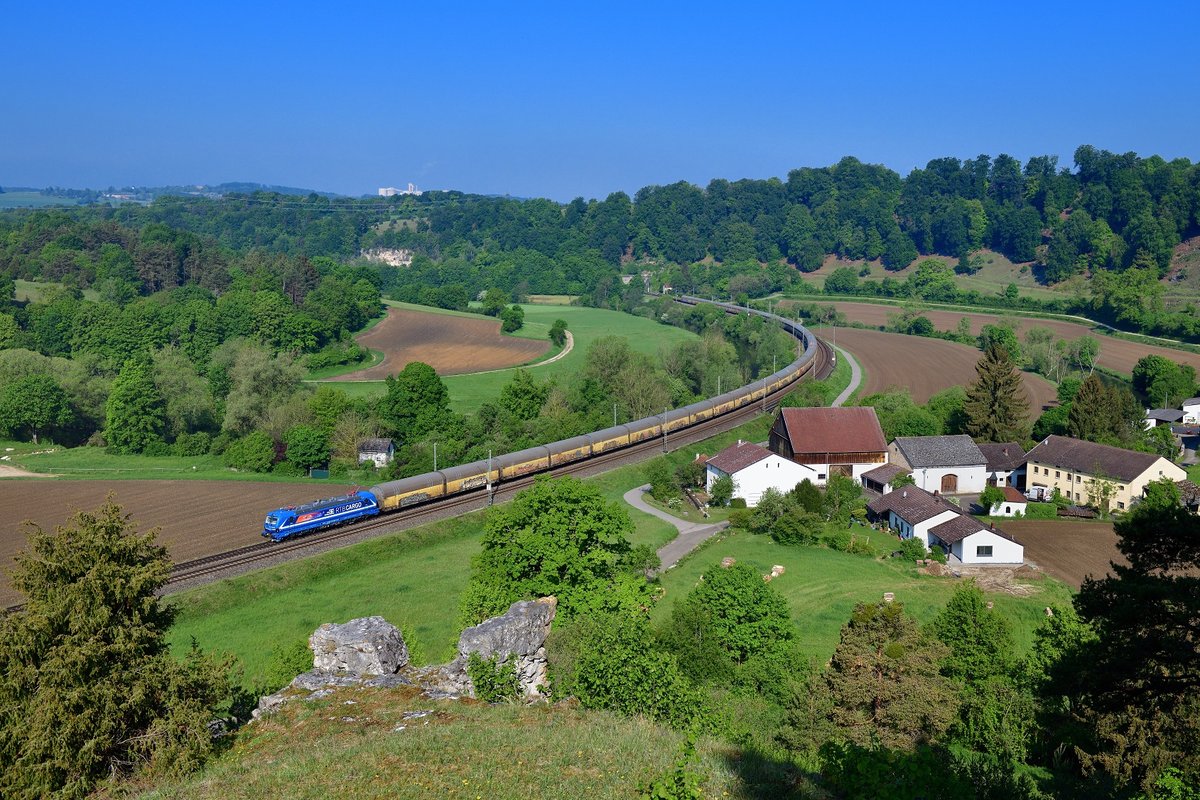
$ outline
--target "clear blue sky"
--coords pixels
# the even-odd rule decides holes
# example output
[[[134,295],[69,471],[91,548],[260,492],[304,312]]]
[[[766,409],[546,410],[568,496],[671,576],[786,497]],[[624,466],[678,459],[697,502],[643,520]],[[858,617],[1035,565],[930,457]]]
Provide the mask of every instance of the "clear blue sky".
[[[848,154],[904,173],[940,156],[1057,154],[1067,167],[1077,145],[1200,160],[1200,72],[1194,51],[1200,4],[1061,3],[929,4],[631,2],[555,3],[251,3],[10,3],[5,11],[0,81],[0,185],[93,187],[253,181],[360,194],[391,184],[567,199],[682,180],[782,176],[797,166],[825,166]]]

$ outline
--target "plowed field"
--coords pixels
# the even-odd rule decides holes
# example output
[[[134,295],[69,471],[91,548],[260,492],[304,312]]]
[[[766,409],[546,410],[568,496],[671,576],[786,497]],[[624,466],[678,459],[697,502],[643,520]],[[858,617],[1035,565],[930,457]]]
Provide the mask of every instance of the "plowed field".
[[[940,330],[953,330],[961,318],[967,318],[973,333],[978,334],[985,324],[995,324],[1002,319],[1014,321],[1019,339],[1024,340],[1024,332],[1032,327],[1049,328],[1060,338],[1070,340],[1089,334],[1100,344],[1099,366],[1129,375],[1140,358],[1150,354],[1158,354],[1178,363],[1190,364],[1200,370],[1200,354],[1119,339],[1095,332],[1085,325],[1056,320],[1031,318],[1005,317],[996,314],[955,312],[925,309],[920,311]],[[899,314],[899,307],[853,302],[834,302],[834,306],[846,315],[848,320],[878,326],[887,324],[889,315]]]
[[[338,494],[343,488],[326,485],[200,481],[23,481],[9,480],[0,482],[0,605],[9,605],[21,599],[11,587],[8,570],[16,553],[26,545],[26,531],[21,521],[29,519],[48,530],[67,521],[76,510],[95,511],[110,492],[142,532],[159,525],[159,543],[166,546],[174,560],[183,561],[259,542],[265,512],[274,508]]]
[[[859,397],[896,388],[908,390],[916,403],[924,403],[934,394],[955,385],[965,386],[976,379],[975,366],[980,357],[979,351],[968,346],[944,340],[852,328],[838,328],[835,333],[826,328],[819,330],[822,337],[849,351],[862,366],[866,373],[863,387],[858,392]],[[1044,406],[1056,400],[1055,387],[1040,376],[1022,372],[1022,379],[1030,401],[1031,415],[1037,415]]]
[[[1110,561],[1125,562],[1116,548],[1116,537],[1111,522],[1065,520],[1013,520],[1003,522],[998,526],[1013,536],[1024,545],[1026,559],[1035,563],[1047,573],[1062,580],[1075,588],[1079,588],[1084,578],[1089,575],[1100,579],[1110,571]]]
[[[419,361],[429,364],[442,376],[514,367],[536,359],[549,349],[549,340],[524,339],[501,335],[499,320],[481,317],[476,318],[415,311],[399,308],[389,308],[387,318],[356,339],[362,346],[385,353],[383,361],[367,369],[336,377],[340,381],[381,380],[400,371],[410,362]]]

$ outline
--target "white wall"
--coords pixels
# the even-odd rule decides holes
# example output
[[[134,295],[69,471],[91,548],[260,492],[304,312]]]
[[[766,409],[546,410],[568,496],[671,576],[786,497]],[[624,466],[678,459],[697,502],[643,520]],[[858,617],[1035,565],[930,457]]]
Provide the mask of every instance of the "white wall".
[[[941,481],[943,476],[949,474],[957,475],[958,479],[956,493],[973,493],[982,492],[986,485],[987,467],[979,466],[945,467],[932,467],[912,470],[915,485],[929,492],[941,491]]]
[[[816,473],[803,465],[798,464],[775,454],[768,457],[731,475],[734,483],[733,497],[745,498],[748,507],[756,506],[762,494],[770,487],[784,493],[791,491],[795,486],[806,478],[816,483]],[[712,483],[725,474],[709,464],[706,469],[706,489],[711,491]]]
[[[806,463],[802,465],[810,471],[805,474],[813,483],[819,486],[826,485],[830,471],[831,465]],[[862,474],[873,469],[880,467],[881,463],[872,463],[870,464],[851,464],[851,479],[861,484],[861,478]],[[826,477],[817,477],[822,474]]]
[[[989,531],[985,530],[967,537],[951,546],[951,552],[965,564],[1016,564],[1023,563],[1023,547],[1019,544]],[[979,557],[976,550],[981,546],[992,546],[992,557]]]
[[[1196,424],[1200,419],[1200,405],[1186,405],[1186,404],[1181,407],[1184,414],[1182,422],[1185,424]]]
[[[1026,512],[1027,508],[1027,504],[1023,502],[1019,502],[1004,500],[992,506],[989,512],[989,516],[1013,517],[1019,514],[1023,516]]]
[[[889,512],[889,526],[898,531],[901,538],[919,538],[928,548],[930,543],[930,529],[957,516],[957,512],[948,509],[943,512],[912,527],[893,511]]]

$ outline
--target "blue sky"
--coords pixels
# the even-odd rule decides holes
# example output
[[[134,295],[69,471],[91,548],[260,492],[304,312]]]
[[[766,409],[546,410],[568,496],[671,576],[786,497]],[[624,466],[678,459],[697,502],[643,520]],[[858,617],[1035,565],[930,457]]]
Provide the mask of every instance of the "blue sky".
[[[848,154],[904,173],[940,156],[1057,154],[1067,167],[1077,145],[1200,160],[1200,73],[1193,50],[1200,3],[1163,3],[1144,11],[1128,3],[723,3],[513,3],[347,3],[348,10],[299,1],[290,3],[13,3],[5,10],[0,80],[0,185],[93,187],[253,181],[360,194],[391,184],[571,200],[684,179],[704,186],[711,178],[782,177],[793,167],[827,165]]]

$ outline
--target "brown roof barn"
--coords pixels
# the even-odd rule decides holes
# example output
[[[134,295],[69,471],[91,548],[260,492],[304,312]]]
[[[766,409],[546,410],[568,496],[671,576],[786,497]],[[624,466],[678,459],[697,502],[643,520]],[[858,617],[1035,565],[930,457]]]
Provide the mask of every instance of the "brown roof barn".
[[[827,463],[833,461],[843,461],[851,463],[873,463],[886,461],[887,444],[873,408],[869,407],[780,408],[770,432],[770,450],[801,463]]]

